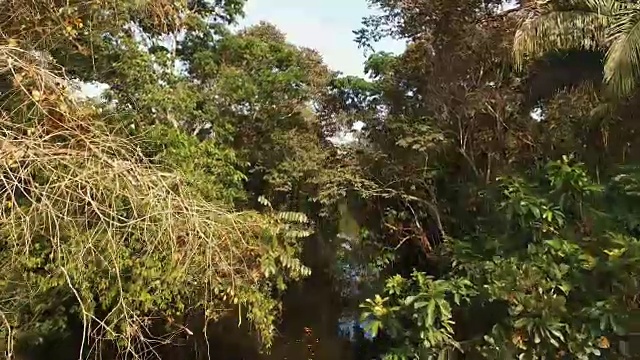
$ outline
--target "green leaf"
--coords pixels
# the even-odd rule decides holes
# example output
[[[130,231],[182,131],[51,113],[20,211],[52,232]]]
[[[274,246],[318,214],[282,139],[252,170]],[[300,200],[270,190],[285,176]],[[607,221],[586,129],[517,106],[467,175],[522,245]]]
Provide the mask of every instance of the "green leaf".
[[[529,207],[532,213],[536,219],[540,218],[541,213],[539,208],[534,205],[530,205]]]
[[[444,350],[439,351],[438,360],[447,360],[448,358],[448,351]]]
[[[427,310],[427,324],[429,325],[433,325],[434,321],[435,311],[436,303],[433,299],[429,301],[429,302]]]
[[[405,305],[411,305],[417,298],[417,296],[407,296],[404,301]]]
[[[414,309],[419,309],[431,303],[428,301],[418,301],[414,303]]]
[[[257,200],[260,204],[264,206],[271,207],[271,204],[267,198],[262,195],[260,195]]]
[[[371,320],[366,323],[365,327],[365,331],[370,334],[371,338],[376,338],[380,329],[382,328],[382,325],[380,321],[376,320]]]

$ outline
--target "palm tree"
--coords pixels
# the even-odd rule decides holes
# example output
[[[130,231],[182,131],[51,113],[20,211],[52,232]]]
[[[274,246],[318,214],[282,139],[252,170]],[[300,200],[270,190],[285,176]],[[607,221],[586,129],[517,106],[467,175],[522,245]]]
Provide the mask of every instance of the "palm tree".
[[[514,51],[516,66],[522,68],[528,58],[540,57],[549,52],[567,50],[586,50],[601,51],[606,53],[604,64],[604,81],[610,94],[617,97],[627,96],[635,89],[640,69],[640,4],[638,0],[547,0],[537,2],[537,13],[522,23],[515,36]]]

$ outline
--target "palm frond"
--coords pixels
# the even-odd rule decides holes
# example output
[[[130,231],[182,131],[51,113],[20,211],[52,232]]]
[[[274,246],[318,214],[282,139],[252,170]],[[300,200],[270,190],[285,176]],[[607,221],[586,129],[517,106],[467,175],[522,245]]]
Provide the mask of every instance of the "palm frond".
[[[620,96],[625,96],[632,92],[637,83],[637,78],[640,72],[640,7],[634,4],[618,11],[614,19],[607,32],[607,41],[610,45],[608,50],[604,68],[604,78],[607,85],[607,90],[612,94]]]
[[[619,5],[617,1],[611,0],[588,0],[573,2],[571,8],[549,9],[545,12],[531,19],[525,21],[516,32],[514,43],[514,55],[516,67],[521,69],[524,65],[527,58],[536,58],[553,51],[578,49],[591,50],[605,49],[607,41],[606,30],[612,21],[612,16],[616,13],[616,9]]]

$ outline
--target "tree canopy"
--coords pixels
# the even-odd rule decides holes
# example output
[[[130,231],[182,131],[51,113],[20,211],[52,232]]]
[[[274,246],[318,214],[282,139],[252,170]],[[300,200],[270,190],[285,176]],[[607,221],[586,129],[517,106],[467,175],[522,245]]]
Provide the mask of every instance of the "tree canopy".
[[[636,119],[638,54],[637,3],[624,1],[520,1],[507,11],[500,0],[369,0],[377,12],[350,35],[367,51],[387,35],[408,42],[403,53],[371,52],[363,68],[368,77],[345,76],[328,68],[318,51],[294,45],[274,26],[264,22],[236,31],[231,27],[243,14],[244,1],[138,0],[7,1],[0,17],[0,195],[1,199],[0,346],[8,358],[21,358],[54,342],[71,339],[71,358],[215,358],[212,329],[231,318],[265,354],[278,339],[283,299],[308,279],[331,280],[345,314],[354,309],[369,339],[353,346],[384,359],[561,359],[626,358],[620,343],[638,326],[640,177],[639,131]],[[80,84],[105,87],[98,100],[81,97]],[[357,122],[363,125],[351,141],[334,141]]]

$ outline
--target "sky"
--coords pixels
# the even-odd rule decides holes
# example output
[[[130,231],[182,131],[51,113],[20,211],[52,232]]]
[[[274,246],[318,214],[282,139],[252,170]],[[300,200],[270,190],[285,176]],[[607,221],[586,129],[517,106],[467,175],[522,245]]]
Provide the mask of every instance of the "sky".
[[[246,18],[240,22],[240,26],[248,26],[264,20],[275,25],[286,34],[289,41],[297,45],[316,49],[323,57],[325,62],[331,69],[340,71],[348,75],[354,75],[363,76],[363,63],[365,59],[363,52],[354,41],[355,36],[352,31],[360,28],[362,18],[373,13],[367,6],[367,0],[248,0],[245,10]],[[385,40],[375,46],[375,50],[397,53],[404,51],[404,42]]]

